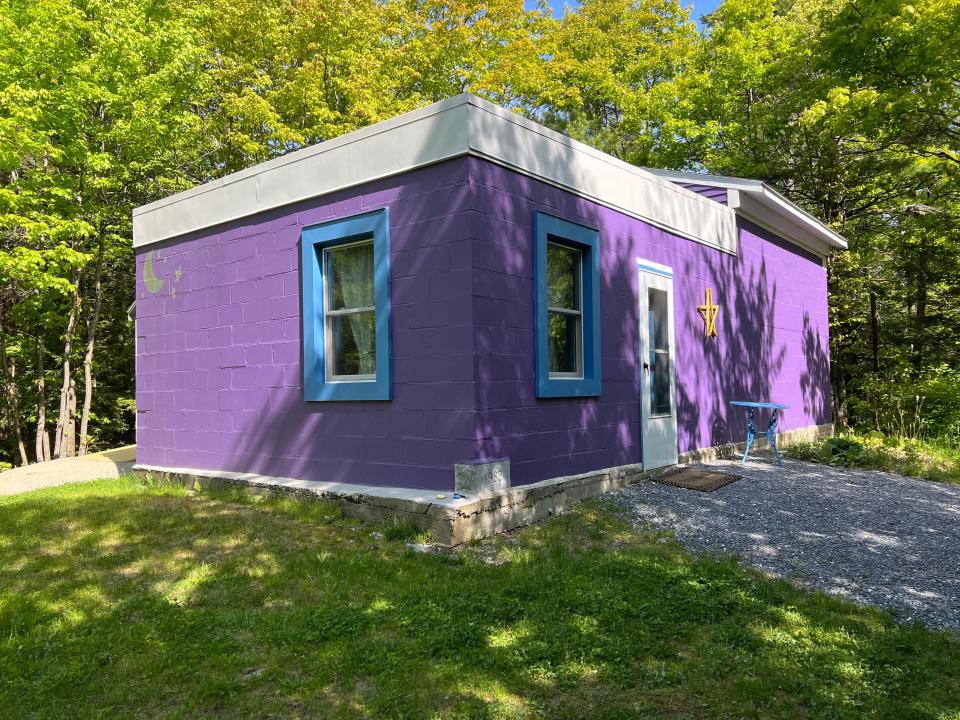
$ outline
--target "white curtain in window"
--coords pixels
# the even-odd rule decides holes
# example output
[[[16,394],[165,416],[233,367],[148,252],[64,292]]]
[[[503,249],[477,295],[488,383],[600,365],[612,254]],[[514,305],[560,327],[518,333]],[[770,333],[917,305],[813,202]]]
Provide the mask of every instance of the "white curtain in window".
[[[336,262],[338,278],[343,294],[344,305],[348,308],[375,306],[374,284],[374,246],[370,244],[352,248],[340,253]],[[348,320],[359,354],[360,375],[375,374],[375,358],[373,348],[375,325],[373,312],[349,313]]]

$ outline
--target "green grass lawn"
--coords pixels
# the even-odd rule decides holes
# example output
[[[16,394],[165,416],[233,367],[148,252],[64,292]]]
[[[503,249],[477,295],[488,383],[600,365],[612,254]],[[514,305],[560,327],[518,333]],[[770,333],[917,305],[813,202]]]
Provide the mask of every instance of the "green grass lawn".
[[[164,717],[162,718],[648,718],[960,718],[960,638],[896,624],[889,616],[743,570],[732,559],[695,559],[666,537],[635,533],[602,503],[587,503],[562,518],[447,556],[415,554],[402,542],[376,538],[373,528],[338,519],[330,506],[292,501],[246,502],[122,479],[70,486],[0,499],[0,718]]]
[[[960,447],[943,441],[931,440],[913,440],[890,437],[877,432],[865,433],[846,432],[837,436],[813,443],[798,443],[786,448],[785,452],[795,458],[834,465],[882,470],[947,483],[960,484]]]

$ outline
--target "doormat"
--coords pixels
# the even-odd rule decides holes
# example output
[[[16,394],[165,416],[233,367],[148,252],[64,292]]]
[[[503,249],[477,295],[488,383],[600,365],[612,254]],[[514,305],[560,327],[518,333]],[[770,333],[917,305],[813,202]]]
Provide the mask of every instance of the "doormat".
[[[706,492],[711,492],[739,480],[743,476],[713,472],[691,468],[684,469],[655,478],[655,482],[676,487]]]

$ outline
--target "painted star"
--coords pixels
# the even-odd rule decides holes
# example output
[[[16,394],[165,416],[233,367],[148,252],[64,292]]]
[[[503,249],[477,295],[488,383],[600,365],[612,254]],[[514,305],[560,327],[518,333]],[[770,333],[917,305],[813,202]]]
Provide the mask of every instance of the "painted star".
[[[708,288],[706,291],[705,305],[698,306],[697,310],[705,322],[705,337],[718,337],[717,330],[716,321],[720,306],[713,304],[713,298],[712,289]]]

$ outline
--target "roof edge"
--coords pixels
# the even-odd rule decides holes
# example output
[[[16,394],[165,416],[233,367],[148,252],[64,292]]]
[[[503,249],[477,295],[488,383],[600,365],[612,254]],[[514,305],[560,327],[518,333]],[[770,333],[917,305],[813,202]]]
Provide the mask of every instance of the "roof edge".
[[[677,234],[729,253],[737,253],[737,236],[734,211],[642,169],[631,165],[476,96],[462,94],[226,176],[135,209],[133,213],[133,246],[143,247],[218,225],[467,155],[483,158]]]
[[[766,183],[759,180],[700,173],[647,168],[650,173],[677,183],[700,184],[735,191],[728,196],[728,206],[749,219],[754,220],[778,233],[788,233],[786,239],[798,241],[803,239],[789,236],[791,232],[795,233],[799,229],[833,250],[845,250],[848,246],[847,240],[823,222],[786,198]],[[744,202],[744,195],[754,200],[754,203]]]

